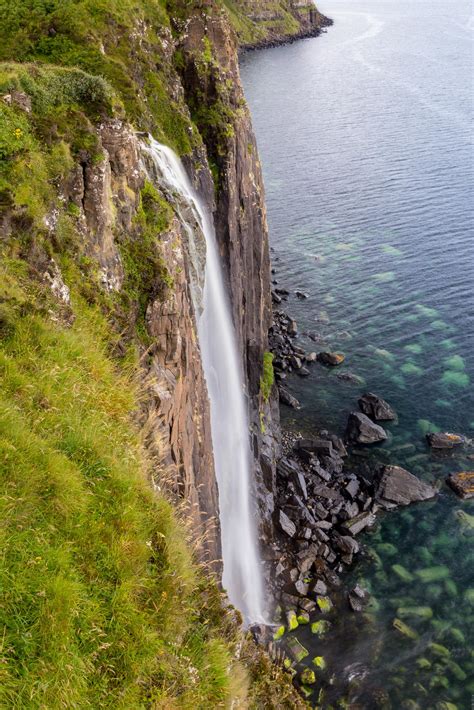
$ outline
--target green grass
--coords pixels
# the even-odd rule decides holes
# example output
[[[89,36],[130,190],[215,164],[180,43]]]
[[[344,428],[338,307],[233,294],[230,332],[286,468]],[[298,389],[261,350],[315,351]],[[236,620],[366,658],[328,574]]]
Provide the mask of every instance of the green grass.
[[[272,353],[268,351],[264,353],[263,362],[263,371],[262,375],[260,379],[260,391],[263,397],[264,401],[268,401],[271,393],[272,388],[274,384],[274,376],[273,361],[274,357]]]
[[[185,528],[167,501],[153,493],[147,480],[151,464],[157,472],[160,462],[149,462],[133,420],[138,407],[138,393],[130,367],[119,369],[107,354],[113,340],[108,324],[95,309],[76,300],[76,319],[71,327],[62,326],[49,317],[48,296],[31,286],[22,263],[8,261],[0,276],[1,330],[0,366],[1,388],[0,427],[2,564],[0,568],[2,661],[0,673],[0,706],[16,708],[140,708],[153,701],[156,707],[217,707],[227,699],[231,685],[228,672],[232,648],[232,628],[221,609],[220,595],[194,564],[187,545]]]
[[[139,129],[152,131],[157,139],[164,140],[181,154],[190,152],[193,146],[199,143],[199,137],[193,130],[184,104],[175,98],[170,90],[174,71],[167,58],[161,38],[163,29],[170,31],[170,20],[163,2],[156,0],[19,0],[13,4],[8,0],[0,0],[0,61],[35,62],[66,67],[76,67],[95,77],[96,82],[106,80],[113,88],[125,107],[127,116]]]

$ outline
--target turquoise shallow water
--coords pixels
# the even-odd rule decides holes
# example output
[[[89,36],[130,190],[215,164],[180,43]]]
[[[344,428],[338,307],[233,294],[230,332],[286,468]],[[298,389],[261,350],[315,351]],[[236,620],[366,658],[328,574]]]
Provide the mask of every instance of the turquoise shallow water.
[[[303,405],[301,412],[283,411],[284,422],[311,431],[325,425],[341,432],[362,391],[371,390],[385,397],[397,409],[398,421],[388,425],[389,442],[354,459],[353,466],[370,468],[387,461],[403,465],[415,474],[441,483],[439,500],[385,516],[374,534],[365,536],[368,554],[352,573],[371,589],[375,600],[370,620],[339,615],[327,641],[317,641],[305,630],[315,652],[328,656],[327,680],[336,669],[338,693],[352,675],[352,687],[360,681],[362,707],[372,706],[363,689],[380,687],[395,708],[412,701],[426,709],[446,700],[470,709],[474,672],[474,598],[465,590],[474,589],[474,538],[461,525],[459,510],[474,515],[474,502],[462,502],[443,484],[448,472],[474,468],[472,447],[452,456],[436,457],[425,447],[424,432],[436,428],[474,436],[474,220],[472,104],[473,22],[471,4],[462,0],[409,2],[328,0],[320,9],[335,19],[335,26],[320,38],[243,56],[240,70],[252,112],[264,171],[274,264],[281,287],[308,292],[307,301],[290,297],[285,309],[299,321],[299,343],[309,350],[332,349],[346,353],[346,363],[337,371],[315,366],[309,379],[294,378],[290,386]],[[402,636],[391,624],[405,606],[430,607],[424,618],[405,615],[403,619],[417,634],[417,641]],[[444,566],[440,579],[425,582],[416,570]],[[414,576],[405,582],[391,569],[399,563]],[[437,656],[429,646],[433,641],[449,649],[449,657]],[[360,378],[358,384],[341,381],[336,375],[348,371]],[[320,342],[311,341],[304,333],[316,334]]]

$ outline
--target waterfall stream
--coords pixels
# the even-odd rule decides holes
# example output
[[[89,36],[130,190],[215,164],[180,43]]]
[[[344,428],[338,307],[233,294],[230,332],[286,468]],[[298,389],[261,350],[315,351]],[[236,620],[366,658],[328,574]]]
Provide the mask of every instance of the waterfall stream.
[[[247,624],[265,621],[262,582],[258,551],[257,531],[250,500],[253,461],[250,449],[249,428],[244,391],[243,374],[217,247],[212,217],[193,189],[180,161],[171,149],[151,139],[143,149],[151,157],[161,188],[166,191],[186,232],[190,262],[191,293],[196,313],[199,343],[210,403],[212,437],[215,467],[218,486],[223,564],[223,585],[232,604],[240,610]]]

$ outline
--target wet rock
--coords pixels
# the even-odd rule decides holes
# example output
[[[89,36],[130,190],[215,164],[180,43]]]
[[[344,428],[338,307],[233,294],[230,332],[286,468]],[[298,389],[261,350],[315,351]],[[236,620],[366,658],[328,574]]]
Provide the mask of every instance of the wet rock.
[[[311,614],[316,608],[316,602],[308,598],[304,598],[299,601],[299,608],[303,611]]]
[[[283,288],[276,288],[275,291],[278,295],[283,296],[288,296],[290,292],[287,289]]]
[[[301,574],[306,574],[312,567],[317,556],[317,548],[315,545],[311,545],[310,547],[302,551],[297,554],[297,562],[298,568]]]
[[[370,444],[376,443],[387,439],[387,435],[384,429],[380,426],[372,422],[365,414],[357,412],[352,412],[349,416],[346,434],[347,438],[351,443]]]
[[[296,526],[289,518],[283,510],[280,510],[278,514],[278,520],[280,528],[290,537],[293,538],[296,534]]]
[[[331,456],[333,452],[333,445],[331,441],[323,439],[317,438],[312,439],[300,439],[296,441],[294,447],[296,451],[303,449],[317,455],[322,455]]]
[[[334,544],[336,548],[346,555],[352,555],[358,553],[360,548],[359,544],[353,537],[349,536],[336,536],[334,540]]]
[[[307,369],[308,368],[302,367],[298,370],[297,374],[301,377],[308,377],[310,374],[309,370]]]
[[[317,358],[317,354],[315,352],[311,352],[311,353],[306,354],[305,359],[307,363],[315,362]]]
[[[452,489],[463,499],[469,499],[474,497],[474,471],[464,471],[458,473],[452,474],[448,477],[447,482]]]
[[[319,596],[323,596],[327,595],[327,590],[328,592],[327,586],[322,580],[318,580],[312,585],[311,590],[311,592],[316,595]]]
[[[298,330],[296,321],[292,320],[291,320],[288,327],[288,333],[293,337],[297,336]]]
[[[345,487],[345,490],[351,498],[355,498],[356,497],[358,493],[360,488],[360,484],[358,480],[354,478],[349,481]]]
[[[284,388],[280,386],[279,389],[279,396],[280,402],[292,408],[296,409],[300,409],[300,404],[298,400],[293,396]]]
[[[290,363],[293,368],[298,370],[301,369],[302,365],[301,359],[295,355],[290,356]]]
[[[343,363],[346,357],[341,353],[329,352],[320,352],[317,356],[317,360],[322,363],[329,366],[337,366]]]
[[[295,294],[299,299],[303,300],[308,298],[308,294],[302,291],[296,289]]]
[[[462,435],[444,432],[445,433],[427,433],[426,436],[427,441],[430,447],[437,449],[452,449],[465,443],[465,439]]]
[[[346,448],[342,439],[338,436],[333,434],[329,434],[329,438],[332,444],[334,449],[339,456],[343,458],[347,456],[348,452]]]
[[[278,305],[282,303],[282,298],[274,291],[272,291],[271,294],[272,300],[274,304]]]
[[[396,618],[393,622],[393,627],[402,635],[414,640],[418,639],[418,634],[406,624],[401,620]]]
[[[308,651],[298,640],[295,636],[289,636],[286,642],[287,649],[290,656],[299,664],[303,659],[309,655]]]
[[[362,378],[358,376],[353,373],[349,372],[345,371],[347,372],[342,372],[337,374],[337,378],[342,381],[348,382],[354,384],[362,384],[363,382]]]
[[[354,536],[358,534],[363,530],[368,527],[372,527],[374,524],[376,519],[374,514],[367,511],[362,513],[351,519],[343,523],[341,527],[345,531],[350,534]]]
[[[376,421],[394,420],[396,416],[395,412],[387,402],[373,393],[366,393],[357,401],[362,412],[370,418]]]
[[[381,480],[377,488],[376,497],[377,502],[383,506],[388,508],[400,505],[407,505],[414,502],[428,500],[437,495],[437,490],[419,479],[406,470],[398,466],[385,466],[382,470]]]

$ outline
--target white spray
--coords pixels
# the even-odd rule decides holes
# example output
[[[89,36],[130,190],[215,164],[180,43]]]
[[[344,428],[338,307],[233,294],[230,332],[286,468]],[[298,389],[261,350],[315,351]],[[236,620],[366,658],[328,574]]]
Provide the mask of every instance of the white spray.
[[[196,315],[203,368],[209,394],[214,460],[218,486],[223,564],[223,585],[231,601],[241,612],[247,624],[265,621],[261,572],[259,562],[256,527],[250,503],[252,457],[250,449],[248,418],[245,404],[242,369],[219,257],[212,218],[208,211],[195,193],[179,160],[172,150],[152,140],[145,150],[152,158],[161,185],[169,194],[186,232],[191,263],[191,289]],[[204,285],[202,277],[203,254],[199,247],[199,231],[204,235],[206,248]]]

